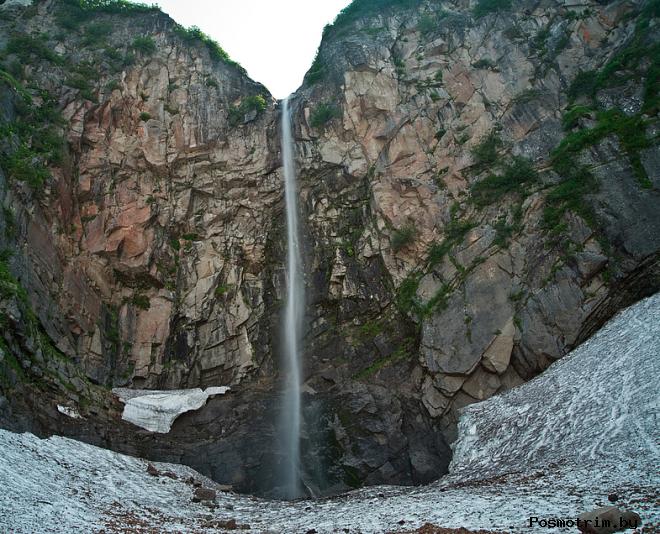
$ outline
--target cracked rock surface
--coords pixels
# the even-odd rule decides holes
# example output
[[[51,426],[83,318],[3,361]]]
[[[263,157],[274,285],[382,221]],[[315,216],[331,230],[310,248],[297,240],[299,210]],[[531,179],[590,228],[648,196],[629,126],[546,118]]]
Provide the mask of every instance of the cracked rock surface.
[[[566,2],[557,0],[514,1],[512,9],[476,18],[469,1],[419,2],[409,7],[396,6],[341,19],[325,32],[316,63],[291,101],[298,166],[308,308],[304,346],[304,481],[313,494],[331,493],[364,484],[421,484],[446,473],[461,409],[532,379],[594,333],[614,312],[659,289],[658,261],[660,241],[658,120],[650,48],[657,40],[657,19],[644,0]],[[98,14],[94,22],[112,27],[102,43],[94,42],[87,27],[63,31],[56,1],[43,0],[30,9],[12,2],[0,7],[0,40],[53,28],[43,39],[61,62],[32,54],[16,81],[31,92],[37,106],[47,90],[61,116],[66,158],[50,167],[50,176],[39,193],[0,170],[0,200],[13,213],[0,209],[0,248],[13,250],[7,269],[27,293],[24,300],[2,293],[3,327],[0,366],[0,423],[7,428],[72,437],[151,460],[183,463],[238,490],[267,494],[276,484],[273,466],[281,461],[274,445],[279,395],[279,324],[285,289],[284,201],[279,146],[279,104],[234,64],[215,58],[202,42],[187,39],[163,13]],[[146,431],[120,420],[123,407],[109,392],[112,387],[171,390],[228,386],[232,390],[177,418],[166,436]],[[0,84],[3,122],[19,121],[22,100],[16,87]],[[591,72],[601,85],[580,93],[580,72]],[[142,35],[153,39],[153,51],[136,51],[131,43]],[[245,113],[239,110],[259,94],[266,105]],[[77,410],[76,420],[57,410],[57,405]],[[83,91],[79,76],[94,71]]]

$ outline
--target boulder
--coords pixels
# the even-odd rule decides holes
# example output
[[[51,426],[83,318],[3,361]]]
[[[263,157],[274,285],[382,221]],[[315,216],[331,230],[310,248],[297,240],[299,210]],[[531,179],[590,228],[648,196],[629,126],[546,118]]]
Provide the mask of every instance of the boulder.
[[[194,502],[215,501],[217,494],[215,490],[209,488],[203,487],[199,487],[194,490],[192,501]]]

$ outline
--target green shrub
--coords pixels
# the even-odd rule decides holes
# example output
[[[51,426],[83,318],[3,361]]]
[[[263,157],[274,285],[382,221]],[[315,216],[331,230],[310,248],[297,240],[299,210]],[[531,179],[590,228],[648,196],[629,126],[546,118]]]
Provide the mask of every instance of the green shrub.
[[[499,151],[503,146],[502,140],[500,138],[496,133],[491,133],[472,149],[472,154],[475,160],[475,165],[478,169],[495,165],[499,159]]]
[[[420,275],[416,273],[409,276],[403,281],[398,289],[396,297],[396,307],[403,313],[407,313],[411,311],[417,311],[420,309],[417,300],[416,294],[419,287],[420,279]]]
[[[450,240],[446,239],[441,243],[433,242],[429,248],[427,256],[427,261],[430,267],[432,267],[440,263],[443,259],[450,251],[454,243]]]
[[[106,37],[112,33],[112,24],[105,22],[89,24],[85,29],[85,35],[83,39],[83,44],[87,46],[100,45],[104,43]]]
[[[598,76],[596,71],[580,71],[576,76],[569,87],[567,94],[571,101],[581,96],[593,97],[597,89]]]
[[[120,89],[121,85],[119,81],[113,79],[106,83],[105,88],[109,91],[113,91],[119,89]]]
[[[94,19],[99,13],[127,15],[134,13],[156,13],[160,11],[157,5],[148,5],[140,3],[134,3],[123,0],[59,0],[57,7],[56,18],[58,23],[65,28],[73,31],[77,31],[87,22]]]
[[[514,226],[507,224],[505,216],[499,218],[492,225],[496,232],[493,244],[499,247],[504,248],[513,234],[514,230]]]
[[[473,222],[469,220],[461,220],[455,217],[455,214],[444,229],[445,237],[455,243],[462,241],[465,235],[475,226]]]
[[[151,115],[147,112],[141,112],[139,116],[139,117],[141,121],[145,122],[151,119]]]
[[[553,188],[547,196],[543,214],[543,225],[553,233],[558,234],[565,230],[564,215],[568,210],[578,214],[589,224],[593,224],[595,218],[593,211],[584,199],[585,195],[596,192],[598,188],[598,183],[591,173],[584,166],[575,165],[564,169],[564,175],[569,177]]]
[[[25,89],[19,81],[10,73],[0,69],[0,82],[6,85],[10,88],[14,90],[23,101],[27,102],[31,102],[31,96]]]
[[[10,87],[17,94],[16,107],[18,118],[15,122],[0,124],[0,136],[6,141],[3,147],[4,151],[0,156],[0,164],[7,175],[9,179],[25,182],[33,189],[38,192],[50,175],[47,165],[62,163],[64,153],[64,142],[58,127],[65,122],[55,107],[56,103],[47,91],[39,91],[40,105],[35,105],[33,99],[24,87],[7,73],[0,71],[0,79]]]
[[[534,100],[538,99],[542,94],[540,90],[532,88],[524,90],[518,94],[512,99],[512,103],[516,104],[527,103]]]
[[[392,9],[408,8],[417,7],[422,3],[421,0],[355,0],[339,13],[335,19],[332,25],[328,25],[324,28],[323,37],[325,38],[332,34],[337,34],[347,30],[349,26],[358,20],[375,14],[379,14]]]
[[[22,145],[8,155],[3,155],[0,159],[0,163],[7,174],[12,179],[27,183],[33,190],[40,190],[45,182],[50,176],[49,171],[45,167],[42,160],[37,153],[26,145]]]
[[[660,110],[660,100],[659,96],[660,86],[660,54],[656,54],[653,58],[653,62],[647,72],[644,88],[644,97],[643,112],[650,115],[656,115]]]
[[[396,230],[392,233],[391,242],[392,251],[397,252],[405,248],[414,242],[417,235],[417,231],[412,225],[408,224]]]
[[[481,181],[474,184],[471,189],[471,196],[472,200],[476,205],[482,207],[494,203],[506,194],[514,192],[520,193],[524,193],[524,186],[537,180],[538,176],[536,171],[527,159],[520,157],[515,157],[511,162],[503,165],[503,169],[501,174],[491,174]]]
[[[150,298],[145,295],[137,294],[132,297],[131,303],[138,308],[145,310],[150,310]]]
[[[0,298],[6,299],[11,298],[17,298],[23,302],[27,302],[27,294],[25,290],[16,279],[11,272],[9,266],[9,259],[12,254],[8,251],[4,250],[0,252]]]
[[[597,122],[596,127],[589,129],[584,129],[571,133],[564,138],[558,147],[552,151],[551,156],[554,166],[565,172],[572,164],[577,154],[588,146],[592,146],[608,136],[613,134],[617,136],[628,155],[636,175],[642,185],[648,188],[651,184],[642,165],[641,166],[639,151],[652,145],[646,134],[646,122],[640,115],[628,116],[616,108],[596,113]]]
[[[226,285],[220,285],[215,289],[214,293],[217,298],[221,297],[227,293],[229,291],[230,287]]]
[[[222,62],[235,67],[241,71],[246,72],[240,64],[230,58],[229,54],[215,41],[195,26],[188,28],[179,25],[175,25],[174,31],[184,42],[192,44],[198,42],[205,46],[209,53],[211,59]]]
[[[7,53],[17,55],[24,64],[30,64],[32,57],[43,59],[61,66],[64,62],[63,58],[52,50],[52,49],[41,36],[36,38],[26,34],[13,35],[8,41],[6,47]]]
[[[376,320],[371,320],[361,325],[359,329],[361,337],[369,338],[373,338],[382,332],[384,327],[383,323]]]
[[[491,70],[495,68],[496,66],[495,62],[492,59],[488,58],[483,58],[473,63],[472,62],[472,66],[477,69],[487,69]]]
[[[511,8],[511,0],[479,0],[474,8],[473,13],[476,18],[480,18],[489,14],[494,13],[498,11],[507,10]]]
[[[394,55],[392,57],[392,61],[396,72],[399,77],[405,77],[406,70],[406,66],[404,61],[400,58]]]
[[[593,114],[593,109],[586,106],[576,105],[568,109],[564,114],[562,118],[562,125],[565,130],[569,130],[575,127],[579,122],[581,118],[589,117]]]
[[[406,342],[389,355],[377,360],[368,367],[360,371],[353,376],[354,379],[361,380],[366,378],[376,373],[382,369],[410,359],[412,354],[414,354],[413,340],[406,340]],[[360,483],[358,478],[357,483],[353,482],[352,487],[359,487]]]
[[[424,35],[427,35],[433,32],[437,27],[437,22],[433,17],[428,14],[423,14],[420,18],[419,22],[417,26],[418,31]]]
[[[314,84],[320,81],[324,78],[326,74],[326,70],[320,57],[318,49],[314,59],[314,60],[310,68],[305,77],[305,81],[309,84]]]
[[[132,48],[137,51],[143,54],[148,55],[153,54],[156,50],[156,44],[154,40],[151,36],[139,36],[134,39],[132,43]]]
[[[628,116],[616,108],[595,113],[597,122],[593,128],[583,129],[568,134],[551,153],[551,160],[554,170],[565,179],[548,193],[543,215],[544,226],[554,234],[562,233],[566,227],[564,216],[568,210],[580,215],[589,225],[594,225],[596,221],[594,211],[585,200],[585,196],[598,190],[598,182],[589,169],[577,162],[578,155],[584,149],[594,145],[610,135],[616,135],[629,158],[634,173],[642,187],[652,187],[651,183],[641,162],[640,151],[652,145],[646,134],[646,121],[639,115]],[[564,125],[573,125],[576,119],[594,111],[582,106],[576,106],[565,113]]]
[[[86,99],[94,102],[97,100],[93,92],[93,88],[85,77],[79,74],[75,74],[70,76],[65,79],[64,84],[68,86],[79,90],[82,97]]]
[[[466,234],[475,226],[473,222],[469,220],[461,220],[456,217],[456,213],[454,213],[451,220],[444,228],[445,239],[440,243],[432,242],[427,254],[427,264],[430,269],[441,262],[454,246],[462,242]]]
[[[340,117],[339,109],[334,105],[327,103],[320,103],[317,107],[310,115],[310,126],[318,129],[323,127],[332,119]]]
[[[241,123],[244,119],[245,115],[255,110],[259,114],[267,108],[267,100],[261,95],[253,95],[243,99],[238,106],[231,106],[229,109],[228,121],[231,126],[235,126]]]

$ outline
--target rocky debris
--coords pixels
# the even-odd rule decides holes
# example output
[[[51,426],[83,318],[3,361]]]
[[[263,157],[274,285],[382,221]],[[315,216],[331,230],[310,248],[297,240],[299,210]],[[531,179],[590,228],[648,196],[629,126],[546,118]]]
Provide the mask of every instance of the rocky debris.
[[[582,166],[595,177],[586,193],[554,168],[553,151],[563,140],[597,124],[595,109],[621,110],[627,120],[639,118],[650,60],[638,60],[621,87],[600,89],[593,101],[570,90],[579,72],[599,71],[637,39],[641,2],[549,1],[475,19],[472,1],[448,0],[439,12],[402,7],[373,11],[326,32],[318,55],[324,78],[301,88],[292,99],[303,215],[310,326],[305,340],[307,435],[323,438],[307,444],[310,483],[319,493],[345,490],[355,484],[428,482],[446,471],[461,409],[532,379],[590,335],[619,309],[657,290],[659,237],[657,116],[643,117],[648,139],[622,143],[615,134],[565,156],[564,167]],[[3,338],[18,366],[0,361],[2,395],[12,404],[0,412],[1,425],[48,434],[61,433],[155,460],[183,461],[242,491],[265,493],[277,484],[263,466],[273,461],[272,409],[278,404],[277,315],[284,292],[283,201],[277,130],[279,109],[264,89],[231,64],[214,60],[203,45],[182,39],[167,16],[154,12],[98,16],[111,30],[102,49],[85,44],[88,35],[59,28],[58,2],[45,0],[25,15],[0,19],[0,41],[19,33],[36,36],[49,27],[45,48],[61,54],[62,66],[32,55],[29,85],[49,90],[64,118],[68,168],[54,168],[40,196],[0,172],[0,201],[14,210],[14,238],[0,234],[0,247],[15,251],[8,265],[23,284],[43,331],[36,337],[20,314],[9,308]],[[92,384],[171,390],[229,384],[233,395],[215,398],[170,426],[163,416],[151,435],[118,421],[114,401]],[[538,173],[529,184],[505,184],[491,177],[520,162],[524,157]],[[48,416],[42,406],[83,405],[81,420]],[[96,67],[87,92],[64,83],[79,76],[67,67]],[[15,95],[4,83],[0,89],[3,116],[15,116]],[[138,35],[155,39],[152,54],[136,54],[128,47]],[[267,109],[244,112],[242,101],[263,94]],[[104,50],[114,50],[133,60],[112,68]],[[330,466],[327,481],[315,476],[315,458]],[[62,357],[37,349],[40,339],[50,339]],[[566,129],[562,120],[577,105],[576,126]],[[39,391],[21,384],[21,372],[35,380]],[[626,121],[616,131],[641,131]],[[9,228],[7,214],[0,209],[0,227]],[[323,108],[330,120],[317,125]],[[547,215],[558,218],[550,229]]]
[[[396,534],[504,534],[504,531],[480,530],[472,530],[464,528],[444,528],[427,523],[417,529],[404,531],[396,531]],[[387,534],[395,534],[393,531]]]
[[[161,475],[160,471],[152,464],[150,462],[147,466],[147,473],[152,476],[156,476],[156,477]]]
[[[200,515],[198,506],[190,506],[192,483],[201,482],[196,491],[213,487],[210,481],[184,465],[158,465],[160,471],[173,471],[179,478],[167,482],[148,473],[142,460],[57,436],[42,440],[29,433],[13,433],[0,429],[0,447],[4,459],[0,466],[0,530],[38,532],[46,525],[54,532],[94,531],[111,522],[113,531],[144,529],[166,532],[212,532],[229,525],[261,532],[306,532],[312,528],[320,534],[357,531],[368,534],[406,530],[442,528],[500,532],[529,533],[527,518],[539,514],[539,501],[546,517],[575,518],[586,502],[600,502],[604,488],[620,495],[619,510],[635,509],[644,520],[645,529],[657,527],[660,514],[657,506],[659,459],[652,439],[656,428],[655,389],[660,372],[656,348],[660,333],[660,294],[643,301],[619,314],[589,341],[552,366],[538,378],[514,390],[464,409],[452,472],[439,481],[423,487],[407,488],[398,486],[366,488],[324,499],[281,502],[228,493],[214,495],[218,505],[211,515]],[[584,439],[584,429],[603,428],[602,438]],[[620,417],[609,427],[601,427],[615,411]],[[487,438],[474,441],[475,433]]]
[[[215,501],[217,496],[217,492],[212,489],[204,487],[196,487],[193,493],[192,501],[194,502]]]
[[[210,519],[202,522],[201,526],[204,528],[214,529],[233,530],[250,530],[250,525],[246,524],[239,524],[235,519],[223,520],[214,519]]]
[[[579,530],[587,534],[609,534],[630,529],[636,529],[642,526],[642,521],[640,517],[637,513],[630,511],[623,511],[615,506],[607,506],[598,508],[589,512],[582,513],[578,517],[579,522],[578,525]]]

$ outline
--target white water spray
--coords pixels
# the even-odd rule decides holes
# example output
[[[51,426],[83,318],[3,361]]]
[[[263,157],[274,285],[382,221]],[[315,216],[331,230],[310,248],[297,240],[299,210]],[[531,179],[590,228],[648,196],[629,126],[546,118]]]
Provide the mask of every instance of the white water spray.
[[[294,144],[291,129],[291,119],[288,98],[282,101],[281,136],[281,147],[284,174],[287,229],[287,296],[283,330],[284,371],[286,378],[280,424],[280,436],[284,461],[280,482],[283,489],[283,498],[293,499],[301,496],[300,473],[301,390],[301,366],[299,349],[304,311],[304,288],[301,269],[301,249],[299,235],[296,175],[294,156]]]

